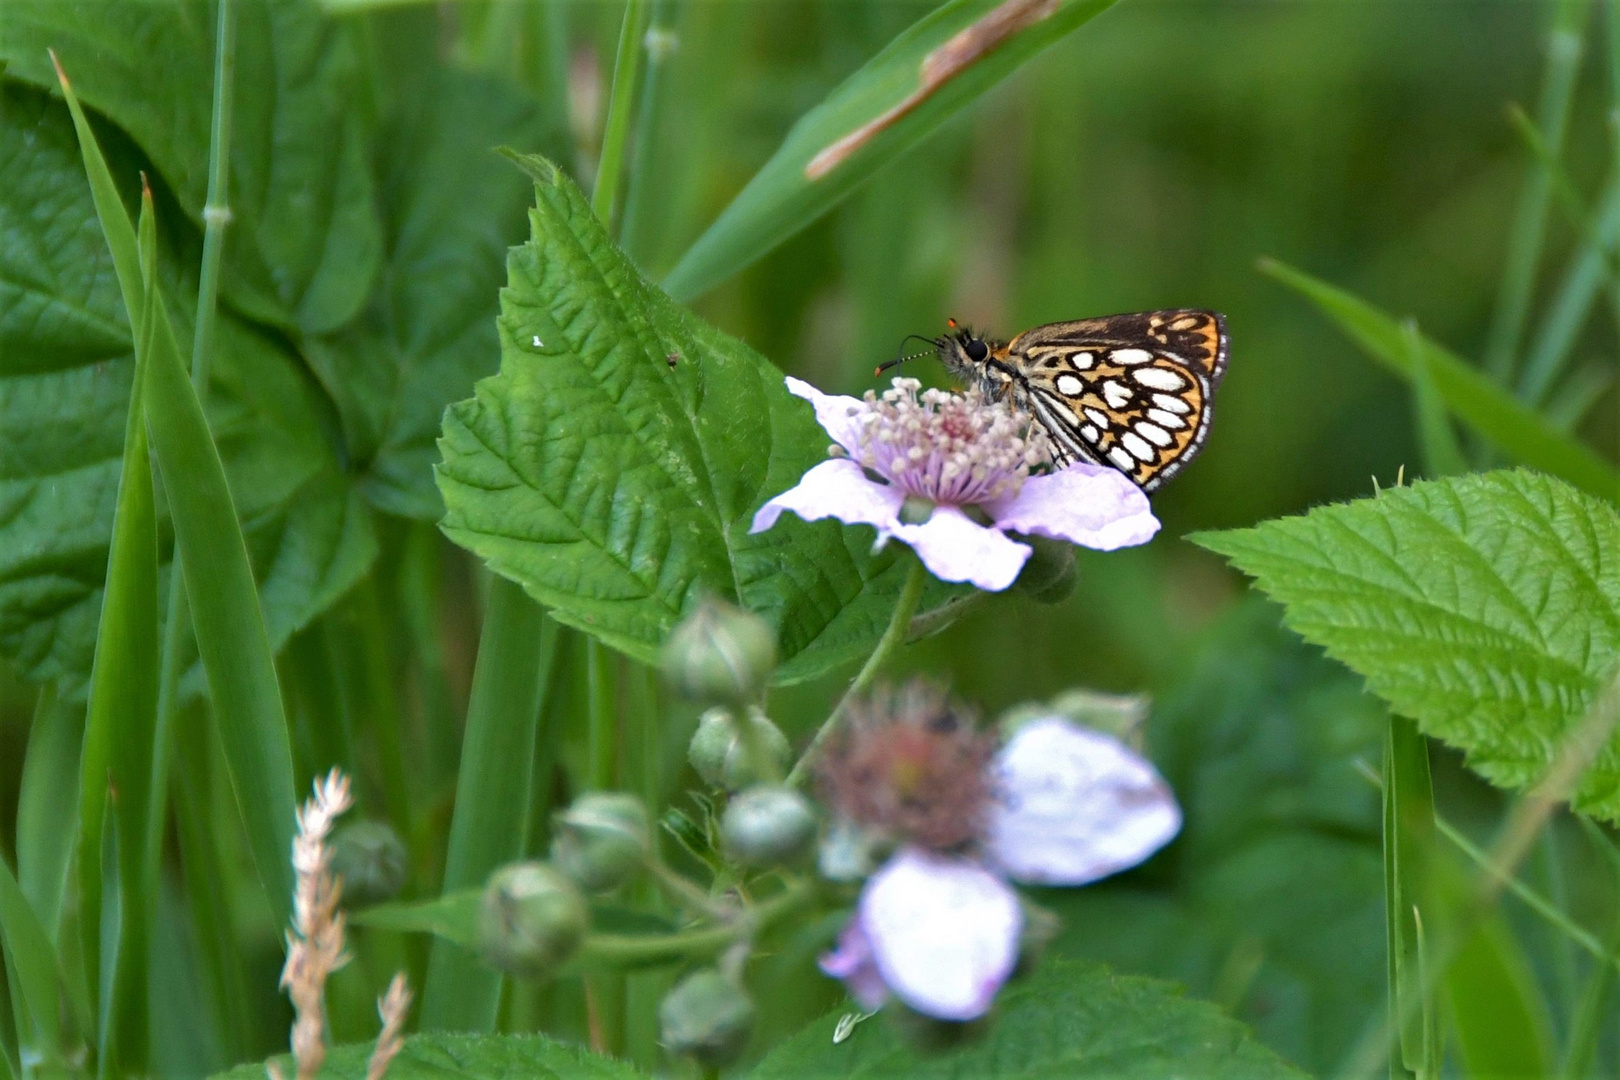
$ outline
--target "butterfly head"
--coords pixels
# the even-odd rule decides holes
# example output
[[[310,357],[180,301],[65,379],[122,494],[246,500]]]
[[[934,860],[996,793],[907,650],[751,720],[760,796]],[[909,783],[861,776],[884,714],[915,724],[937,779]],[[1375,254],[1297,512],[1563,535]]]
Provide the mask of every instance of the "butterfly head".
[[[934,353],[951,373],[959,377],[971,379],[990,357],[995,347],[986,337],[952,319],[947,319],[947,334],[937,338],[928,338],[921,335],[909,335],[901,343],[914,339],[928,343],[933,348],[916,353],[902,355],[879,366],[874,374],[879,374],[908,360]]]

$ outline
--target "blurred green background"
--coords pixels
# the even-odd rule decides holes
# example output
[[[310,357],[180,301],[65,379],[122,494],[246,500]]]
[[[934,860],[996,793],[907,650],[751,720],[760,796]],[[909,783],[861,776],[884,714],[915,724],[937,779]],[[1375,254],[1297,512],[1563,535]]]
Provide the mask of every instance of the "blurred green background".
[[[1173,306],[1214,307],[1227,315],[1232,350],[1206,455],[1154,500],[1165,529],[1146,547],[1105,555],[1081,552],[1077,592],[1054,607],[1009,594],[907,653],[904,666],[943,678],[988,714],[1077,685],[1156,696],[1147,741],[1189,810],[1186,836],[1161,859],[1109,886],[1044,899],[1069,917],[1057,947],[1178,979],[1251,1021],[1278,1050],[1311,1069],[1331,1069],[1381,1001],[1384,968],[1376,793],[1353,765],[1377,762],[1382,715],[1346,672],[1295,642],[1220,560],[1181,539],[1192,530],[1237,526],[1370,492],[1418,463],[1410,396],[1297,297],[1256,271],[1257,258],[1273,255],[1419,322],[1426,334],[1475,359],[1484,349],[1514,211],[1533,157],[1506,117],[1512,103],[1535,109],[1554,5],[1523,0],[1125,0],[1038,58],[822,219],[695,305],[704,316],[821,388],[859,394],[905,333],[935,334],[949,315],[1007,337],[1039,322]],[[909,0],[695,0],[657,5],[662,58],[653,65],[637,186],[622,205],[622,242],[653,279],[663,275],[776,148],[793,121],[932,6]],[[441,695],[453,718],[463,709],[478,625],[478,576],[466,556],[415,525],[386,530],[380,581],[386,611],[437,626],[446,666],[423,677],[406,645],[393,656],[406,697]],[[578,176],[590,178],[622,7],[609,2],[567,5]],[[1574,191],[1594,205],[1610,162],[1602,20],[1592,12],[1564,157]],[[10,835],[34,689],[6,671],[0,701],[0,837]],[[432,8],[456,62],[504,73],[487,34],[502,3],[465,1]],[[830,983],[798,991],[810,945],[783,960],[783,993],[804,1000],[767,1016],[766,1041],[838,999]],[[850,672],[778,692],[772,710],[793,734],[816,723]],[[1464,821],[1487,821],[1496,798],[1437,755],[1441,803]],[[1577,984],[1564,948],[1525,922],[1539,976],[1555,1000]],[[1615,365],[1615,322],[1603,301],[1577,339],[1576,363]],[[1580,237],[1555,209],[1537,295],[1549,293]],[[1581,435],[1612,459],[1620,429],[1614,385],[1584,420]],[[434,579],[423,584],[398,560],[416,544],[438,544]],[[426,770],[445,789],[454,778],[452,739]],[[672,790],[684,739],[672,730],[663,752]],[[1556,849],[1537,864],[1548,889],[1562,888]],[[943,384],[938,365],[922,359],[906,373]],[[577,709],[581,688],[561,686],[559,702]],[[410,709],[430,734],[432,703]],[[1573,897],[1578,913],[1603,901]]]

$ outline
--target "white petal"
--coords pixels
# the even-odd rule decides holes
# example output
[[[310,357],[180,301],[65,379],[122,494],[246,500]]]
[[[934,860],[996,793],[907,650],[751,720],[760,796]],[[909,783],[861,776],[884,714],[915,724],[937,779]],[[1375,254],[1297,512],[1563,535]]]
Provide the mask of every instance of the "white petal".
[[[817,420],[835,443],[854,453],[857,448],[861,428],[860,417],[865,414],[867,407],[861,399],[847,396],[825,394],[805,381],[789,376],[785,381],[790,392],[811,402],[814,408]]]
[[[1032,721],[1019,728],[995,760],[1002,798],[991,814],[987,852],[991,861],[1015,879],[1033,884],[1083,885],[1142,862],[1177,834],[1182,816],[1168,785],[1151,764],[1113,737],[1054,717]]]
[[[1058,539],[1105,551],[1144,543],[1160,529],[1145,494],[1128,478],[1113,468],[1081,462],[1054,473],[1027,478],[1017,495],[984,505],[999,528]]]
[[[996,529],[979,525],[954,506],[936,506],[928,521],[918,525],[898,525],[891,530],[893,534],[914,548],[930,572],[942,580],[956,582],[966,581],[985,591],[1001,591],[1013,583],[1031,553],[1031,547],[1012,540]]]
[[[808,470],[795,487],[771,499],[756,513],[750,531],[756,533],[771,528],[784,510],[791,510],[805,520],[812,521],[831,516],[850,524],[870,524],[878,527],[881,538],[898,523],[898,512],[906,497],[900,489],[869,480],[859,465],[848,459],[829,459]]]
[[[1016,964],[1023,914],[1016,894],[998,877],[973,860],[933,855],[908,847],[897,854],[869,880],[860,898],[859,917],[883,980],[899,999],[916,1011],[941,1019],[966,1022],[984,1014]]]

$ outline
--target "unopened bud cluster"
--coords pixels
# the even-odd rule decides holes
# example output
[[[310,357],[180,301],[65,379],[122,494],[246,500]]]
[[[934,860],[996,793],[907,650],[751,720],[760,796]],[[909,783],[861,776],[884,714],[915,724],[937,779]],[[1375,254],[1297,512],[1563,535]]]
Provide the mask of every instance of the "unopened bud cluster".
[[[778,661],[773,629],[759,616],[712,598],[701,601],[695,611],[673,630],[663,649],[663,665],[666,678],[678,693],[699,703],[744,706],[759,700]]]

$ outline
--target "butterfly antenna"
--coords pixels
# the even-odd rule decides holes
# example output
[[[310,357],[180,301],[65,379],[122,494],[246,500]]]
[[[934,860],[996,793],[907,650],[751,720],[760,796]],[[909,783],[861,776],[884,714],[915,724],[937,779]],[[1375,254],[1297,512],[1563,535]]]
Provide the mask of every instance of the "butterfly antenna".
[[[903,338],[900,344],[901,349],[907,341],[914,339],[926,342],[930,347],[925,350],[910,354],[900,355],[894,359],[883,363],[877,366],[874,371],[874,377],[904,362],[932,354],[939,348],[940,342],[917,334],[911,334]]]

